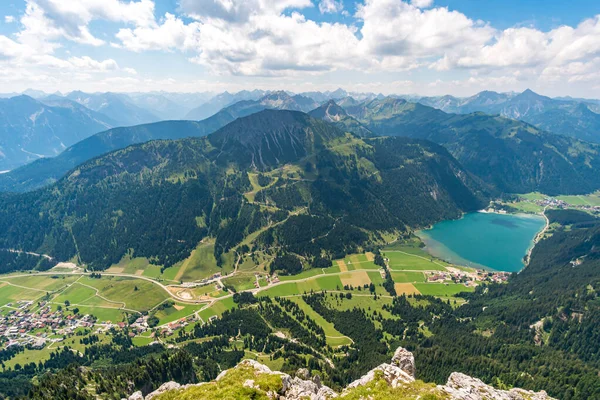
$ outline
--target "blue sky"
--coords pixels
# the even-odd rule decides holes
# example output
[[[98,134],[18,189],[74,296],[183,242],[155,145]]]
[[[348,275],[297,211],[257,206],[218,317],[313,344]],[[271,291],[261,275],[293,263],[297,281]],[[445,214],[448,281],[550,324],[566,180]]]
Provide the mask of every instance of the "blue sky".
[[[0,3],[0,81],[4,92],[21,91],[30,87],[50,92],[75,90],[98,91],[213,91],[250,89],[329,90],[341,87],[351,91],[401,93],[469,95],[481,90],[520,91],[529,88],[551,96],[565,95],[600,98],[600,1],[521,0],[134,0],[5,0]]]

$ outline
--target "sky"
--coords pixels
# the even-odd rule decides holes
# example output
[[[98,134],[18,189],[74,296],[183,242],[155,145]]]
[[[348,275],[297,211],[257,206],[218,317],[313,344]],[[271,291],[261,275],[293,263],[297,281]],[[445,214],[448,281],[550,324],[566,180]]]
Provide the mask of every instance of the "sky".
[[[214,92],[250,89],[303,91],[344,89],[350,91],[402,94],[469,96],[482,90],[522,91],[528,88],[545,95],[600,98],[600,0],[208,0],[1,0],[0,5],[0,92],[20,92],[29,88],[47,91],[130,92],[137,91]]]

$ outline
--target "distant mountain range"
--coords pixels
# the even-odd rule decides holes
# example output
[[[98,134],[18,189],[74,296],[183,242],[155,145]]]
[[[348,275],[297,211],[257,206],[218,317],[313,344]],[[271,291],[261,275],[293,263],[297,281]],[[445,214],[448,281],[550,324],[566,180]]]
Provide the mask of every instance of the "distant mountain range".
[[[255,90],[253,91],[243,91],[233,94],[226,92],[216,95],[206,102],[191,110],[185,115],[185,119],[190,120],[203,120],[215,114],[224,108],[237,102],[245,100],[257,100],[263,97],[267,92],[260,90]]]
[[[498,115],[527,122],[543,130],[600,144],[600,106],[598,101],[581,99],[561,98],[554,99],[537,94],[530,90],[518,94],[499,93],[490,91],[485,91],[468,98],[457,98],[452,96],[432,97],[426,97],[415,99],[421,103],[447,112],[464,114],[479,111],[489,114]]]
[[[25,95],[0,100],[0,171],[9,170],[42,157],[50,157],[58,155],[67,147],[95,133],[114,126],[115,121],[100,113],[95,112],[70,101],[54,101],[46,104]]]

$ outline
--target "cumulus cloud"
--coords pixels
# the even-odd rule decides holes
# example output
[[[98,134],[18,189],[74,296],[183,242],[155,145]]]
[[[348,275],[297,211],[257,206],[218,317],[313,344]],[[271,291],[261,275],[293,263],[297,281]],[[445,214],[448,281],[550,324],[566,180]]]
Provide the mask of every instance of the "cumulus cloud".
[[[411,0],[411,4],[419,8],[427,8],[432,6],[434,1],[432,0]]]
[[[11,15],[7,15],[4,17],[5,23],[9,24],[14,22],[15,21],[15,17]]]
[[[343,4],[341,0],[337,1],[335,0],[321,0],[319,3],[319,10],[322,14],[329,13],[337,13],[342,11],[343,9]]]
[[[245,23],[249,21],[252,16],[259,14],[278,14],[287,9],[300,9],[313,6],[311,0],[180,0],[180,6],[183,12],[199,20],[206,22],[212,19],[216,19],[233,23]]]
[[[180,0],[174,13],[155,15],[155,2],[151,0],[26,0],[27,7],[20,20],[22,29],[11,39],[0,36],[0,60],[25,59],[50,68],[80,68],[88,73],[119,71],[128,75],[121,78],[132,80],[134,72],[120,68],[110,60],[96,61],[88,57],[61,59],[54,55],[65,40],[90,46],[112,46],[136,52],[151,51],[182,52],[189,61],[203,66],[215,75],[299,77],[341,70],[390,73],[409,70],[453,71],[470,77],[459,81],[472,87],[482,84],[516,86],[528,79],[558,82],[566,78],[573,82],[587,82],[597,80],[600,55],[600,16],[589,19],[574,27],[563,26],[547,31],[525,26],[497,29],[487,23],[473,19],[458,11],[435,5],[433,0],[359,0],[351,23],[330,23],[308,19],[305,15],[306,8],[317,6],[320,14],[345,12],[342,0]],[[107,20],[121,25],[114,37],[103,36],[90,27],[95,20]],[[433,88],[448,84],[434,82]]]

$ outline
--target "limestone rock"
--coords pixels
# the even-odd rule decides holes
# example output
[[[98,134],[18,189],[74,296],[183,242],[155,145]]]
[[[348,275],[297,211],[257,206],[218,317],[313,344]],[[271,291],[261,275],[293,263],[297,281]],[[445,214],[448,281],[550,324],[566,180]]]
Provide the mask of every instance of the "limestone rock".
[[[409,351],[402,347],[400,347],[395,351],[391,364],[398,367],[404,371],[405,373],[414,378],[416,369],[415,364],[414,355]]]
[[[128,397],[128,400],[144,400],[144,397],[141,391],[137,391],[132,394],[132,395]]]
[[[310,372],[305,368],[299,368],[296,373],[296,377],[300,378],[301,379],[306,380],[310,379]]]
[[[414,381],[415,369],[414,357],[411,352],[401,347],[399,347],[395,352],[391,364],[384,363],[375,368],[357,380],[348,385],[347,390],[365,385],[374,380],[378,371],[382,373],[384,379],[394,388],[402,384],[410,383]]]
[[[155,397],[165,392],[172,390],[180,389],[182,387],[179,383],[172,381],[163,384],[157,389],[146,396],[145,400],[150,400]]]
[[[384,363],[373,369],[363,376],[348,385],[345,391],[355,388],[359,386],[363,386],[374,380],[378,372],[382,372],[382,377],[387,381],[389,385],[395,388],[403,384],[414,382],[414,378],[399,367],[395,365]]]
[[[439,388],[450,395],[452,399],[459,400],[486,400],[490,399],[497,400],[554,400],[544,391],[538,392],[528,391],[521,389],[515,388],[507,391],[496,389],[486,384],[480,380],[461,373],[454,372],[450,376],[445,386],[440,386]]]
[[[283,383],[283,387],[281,399],[290,400],[311,399],[309,400],[325,400],[333,397],[337,397],[337,395],[333,390],[326,386],[322,386],[310,380],[303,380],[298,377],[292,378],[289,376],[282,376]]]

